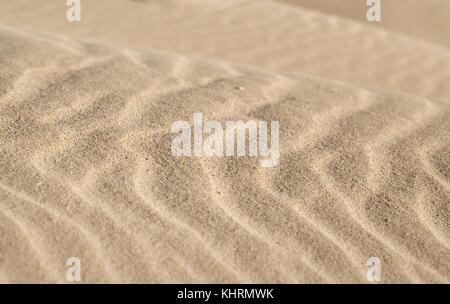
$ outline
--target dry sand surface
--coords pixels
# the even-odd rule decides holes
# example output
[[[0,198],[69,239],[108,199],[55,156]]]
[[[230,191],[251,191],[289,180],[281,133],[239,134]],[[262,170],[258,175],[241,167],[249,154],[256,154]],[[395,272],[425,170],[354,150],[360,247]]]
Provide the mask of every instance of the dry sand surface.
[[[448,0],[383,1],[383,22],[377,25],[366,21],[364,1],[251,0],[170,0],[136,1],[82,0],[82,22],[67,22],[65,0],[0,0],[0,283],[66,283],[67,258],[79,257],[82,268],[82,282],[130,283],[366,283],[366,259],[378,256],[382,264],[382,283],[450,283],[450,6]],[[256,157],[174,157],[171,152],[171,125],[178,120],[192,121],[193,114],[201,112],[205,120],[232,121],[243,120],[280,121],[280,159],[277,167],[263,168]]]

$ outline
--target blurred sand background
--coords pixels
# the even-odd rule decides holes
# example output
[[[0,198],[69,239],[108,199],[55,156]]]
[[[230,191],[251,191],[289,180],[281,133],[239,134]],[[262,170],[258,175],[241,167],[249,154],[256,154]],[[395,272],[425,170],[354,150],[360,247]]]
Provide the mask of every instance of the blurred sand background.
[[[450,0],[382,0],[382,22],[367,22],[365,0],[162,0],[132,1],[82,0],[82,22],[67,22],[65,0],[0,0],[0,283],[66,283],[66,260],[73,255],[81,260],[83,283],[367,283],[365,261],[370,257],[379,257],[382,263],[382,283],[450,283]],[[205,120],[278,120],[280,124],[280,163],[274,168],[260,168],[258,159],[250,157],[207,157],[175,158],[170,152],[172,122],[190,120],[195,112],[202,112]]]

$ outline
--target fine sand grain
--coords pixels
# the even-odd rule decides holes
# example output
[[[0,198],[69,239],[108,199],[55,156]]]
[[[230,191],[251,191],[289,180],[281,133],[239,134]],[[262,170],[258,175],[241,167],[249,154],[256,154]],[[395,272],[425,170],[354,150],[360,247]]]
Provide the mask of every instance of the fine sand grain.
[[[327,1],[280,0],[276,1],[212,0],[126,1],[82,0],[82,22],[67,23],[65,0],[0,1],[0,283],[66,283],[67,258],[78,257],[82,265],[82,283],[366,283],[366,259],[377,256],[382,264],[382,283],[450,283],[450,55],[448,30],[435,27],[439,21],[449,25],[447,1],[416,1],[410,15],[423,17],[418,21],[389,17],[395,15],[387,6],[388,23],[374,26],[355,14],[354,5],[334,7]],[[179,120],[192,121],[193,114],[201,112],[206,120],[228,121],[247,120],[280,121],[280,161],[276,167],[263,168],[256,157],[172,157],[170,125]]]

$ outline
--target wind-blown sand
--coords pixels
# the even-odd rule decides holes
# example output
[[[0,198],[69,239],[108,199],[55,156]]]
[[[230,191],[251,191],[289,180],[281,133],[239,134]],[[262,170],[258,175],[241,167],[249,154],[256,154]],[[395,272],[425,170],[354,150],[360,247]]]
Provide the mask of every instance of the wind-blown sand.
[[[350,6],[346,12],[306,8],[301,1],[186,0],[154,1],[82,1],[82,23],[67,23],[65,1],[0,1],[0,283],[66,282],[66,259],[75,256],[81,260],[82,282],[213,283],[366,283],[367,258],[379,257],[382,264],[382,283],[450,283],[450,50],[446,35],[427,36],[425,31],[413,35],[391,20],[384,26],[371,25],[354,17]],[[205,120],[280,121],[280,161],[277,167],[263,169],[255,157],[172,157],[170,125],[178,120],[191,120],[194,112],[202,112]],[[439,1],[415,1],[427,11],[440,10]],[[424,29],[434,26],[421,19]]]

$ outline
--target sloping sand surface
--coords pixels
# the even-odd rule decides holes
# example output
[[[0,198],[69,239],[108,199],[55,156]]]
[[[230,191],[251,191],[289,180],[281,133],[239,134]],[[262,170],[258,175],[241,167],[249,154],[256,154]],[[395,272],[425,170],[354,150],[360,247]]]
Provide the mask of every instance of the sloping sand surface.
[[[382,283],[450,283],[450,85],[450,50],[440,45],[385,28],[374,27],[347,18],[277,1],[207,1],[203,0],[137,1],[84,1],[82,23],[70,23],[65,20],[65,6],[59,1],[33,1],[34,11],[27,7],[29,1],[0,1],[0,253],[0,283],[66,282],[66,259],[77,256],[82,264],[82,282],[111,283],[366,283],[366,259],[378,256],[382,263]],[[172,157],[170,125],[179,120],[192,121],[194,113],[202,112],[205,120],[231,121],[244,120],[280,121],[280,160],[278,166],[263,169],[256,157]]]

